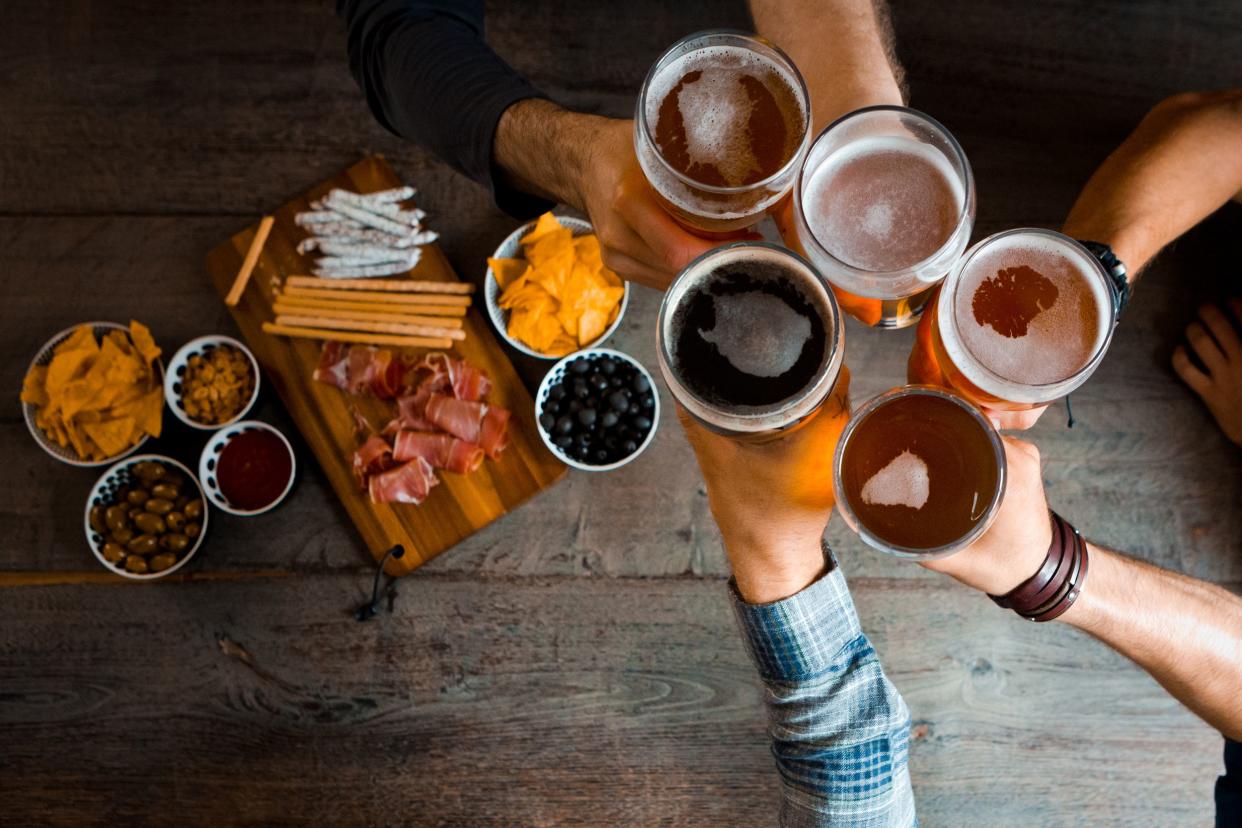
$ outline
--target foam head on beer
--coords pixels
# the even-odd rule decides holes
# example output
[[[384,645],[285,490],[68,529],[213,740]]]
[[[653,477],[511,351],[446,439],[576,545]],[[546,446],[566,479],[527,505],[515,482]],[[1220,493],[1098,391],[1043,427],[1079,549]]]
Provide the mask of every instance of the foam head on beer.
[[[781,426],[813,409],[831,387],[840,359],[836,311],[828,291],[810,266],[786,250],[762,243],[740,243],[716,249],[688,266],[669,289],[660,316],[661,366],[674,396],[696,416],[722,426],[748,418],[755,431]]]
[[[806,180],[802,195],[803,210],[812,233],[828,253],[849,266],[871,272],[889,272],[907,269],[935,255],[950,240],[962,216],[965,194],[959,177],[940,150],[916,139],[884,134],[848,142],[824,158]]]
[[[715,187],[738,187],[758,183],[780,171],[796,154],[805,134],[805,111],[794,79],[782,67],[756,51],[735,46],[714,45],[682,55],[657,72],[647,94],[649,123],[655,124],[655,142],[664,160],[680,173],[697,182]]]
[[[1054,233],[1025,231],[1001,234],[986,241],[963,263],[952,294],[952,312],[955,331],[967,355],[1002,382],[1025,386],[1044,386],[1063,382],[1084,370],[1103,346],[1111,327],[1111,297],[1093,259],[1076,244]],[[971,371],[972,359],[954,359],[954,363],[973,382],[1005,399],[1004,388],[989,388],[988,378]]]
[[[961,542],[994,512],[1003,482],[1003,450],[993,431],[965,401],[931,389],[913,387],[900,392],[890,392],[859,411],[843,435],[837,459],[838,494],[854,527],[887,548],[914,553],[945,549]]]

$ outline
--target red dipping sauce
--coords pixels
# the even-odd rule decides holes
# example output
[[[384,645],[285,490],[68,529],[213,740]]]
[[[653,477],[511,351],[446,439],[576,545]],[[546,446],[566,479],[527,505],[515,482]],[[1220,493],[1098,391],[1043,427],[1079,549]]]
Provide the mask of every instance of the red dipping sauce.
[[[226,444],[217,462],[216,479],[222,493],[233,507],[246,511],[261,509],[275,502],[285,491],[292,473],[292,460],[289,450],[280,437],[270,431],[255,429],[240,433]]]

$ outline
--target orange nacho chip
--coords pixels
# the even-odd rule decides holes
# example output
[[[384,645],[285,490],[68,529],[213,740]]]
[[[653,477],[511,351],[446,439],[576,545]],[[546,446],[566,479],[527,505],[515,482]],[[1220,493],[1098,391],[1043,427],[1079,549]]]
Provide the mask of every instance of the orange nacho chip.
[[[147,328],[133,320],[128,333],[113,330],[97,342],[90,325],[81,325],[54,349],[52,358],[46,366],[34,366],[24,378],[21,400],[35,407],[35,422],[52,442],[72,449],[83,460],[103,460],[116,455],[137,443],[145,434],[160,435],[163,403],[162,383],[153,363],[161,352]]]
[[[598,339],[619,314],[624,287],[619,277],[604,265],[598,238],[593,234],[576,237],[549,212],[540,217],[531,231],[521,239],[524,259],[489,259],[488,263],[502,291],[499,306],[509,311],[508,334],[534,350],[552,356],[563,356]]]

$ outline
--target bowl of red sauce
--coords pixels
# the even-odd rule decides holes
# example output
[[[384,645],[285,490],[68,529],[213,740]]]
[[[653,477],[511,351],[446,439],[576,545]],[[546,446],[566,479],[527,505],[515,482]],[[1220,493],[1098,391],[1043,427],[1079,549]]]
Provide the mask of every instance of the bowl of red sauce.
[[[284,499],[292,487],[295,477],[296,463],[292,447],[281,432],[266,423],[255,420],[246,420],[228,426],[218,431],[205,446],[199,461],[199,476],[206,496],[214,506],[228,513],[241,516],[255,516],[269,511]]]

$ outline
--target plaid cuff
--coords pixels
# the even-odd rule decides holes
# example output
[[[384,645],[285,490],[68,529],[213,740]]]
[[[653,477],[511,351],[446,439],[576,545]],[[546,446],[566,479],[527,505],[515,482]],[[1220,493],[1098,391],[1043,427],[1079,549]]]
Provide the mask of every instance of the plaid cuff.
[[[743,636],[761,677],[768,682],[798,682],[810,680],[841,666],[839,662],[843,649],[863,633],[842,571],[834,565],[827,573],[795,595],[772,603],[755,605],[746,603],[738,593],[735,582],[730,580],[734,611]],[[829,563],[833,564],[830,551],[824,550]]]

